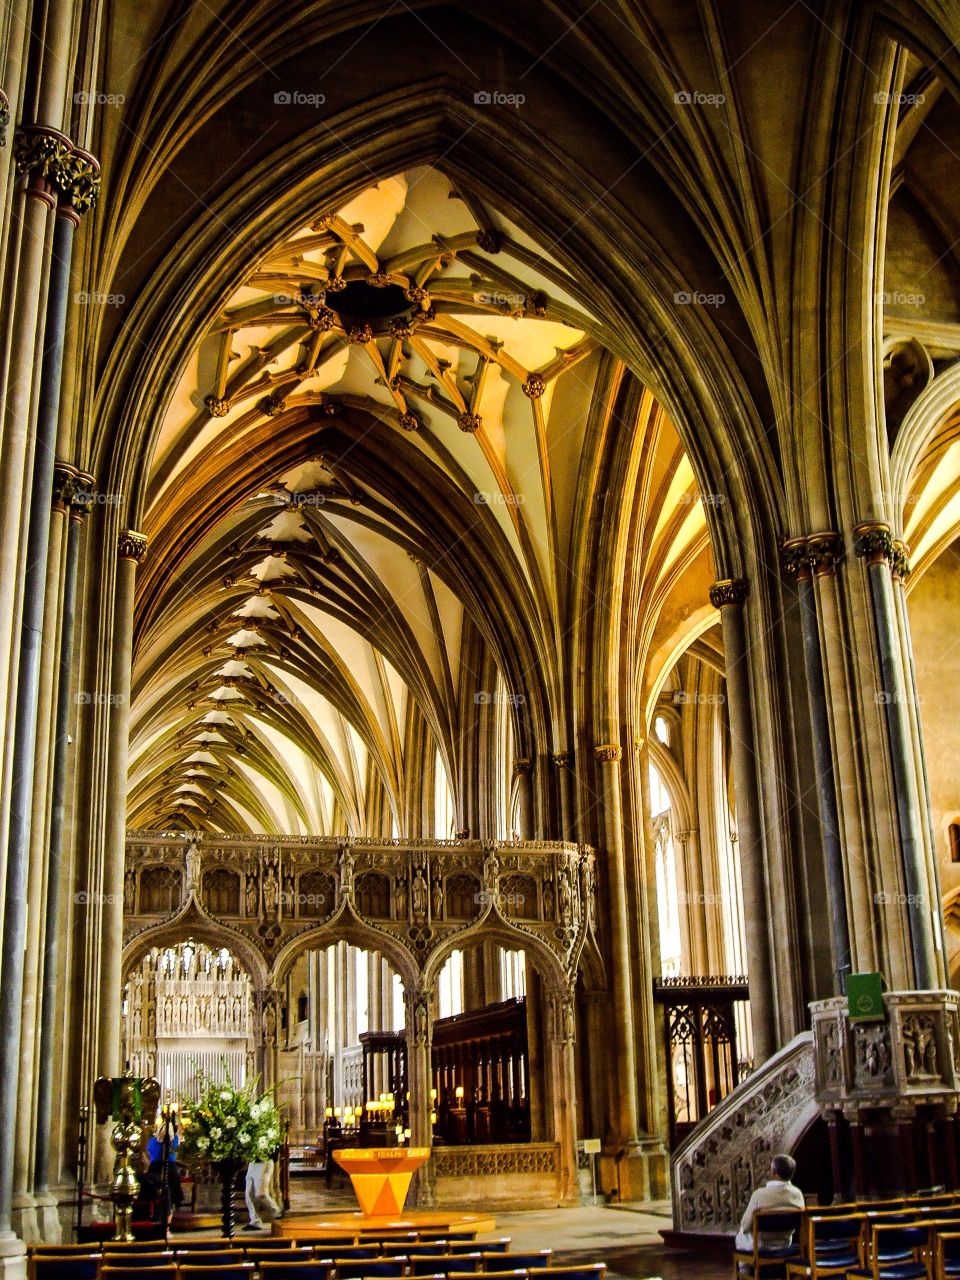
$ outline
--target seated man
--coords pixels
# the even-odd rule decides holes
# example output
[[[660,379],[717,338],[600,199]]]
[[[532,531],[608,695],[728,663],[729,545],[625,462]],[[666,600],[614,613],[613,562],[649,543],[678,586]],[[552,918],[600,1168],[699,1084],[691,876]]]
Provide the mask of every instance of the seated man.
[[[751,1251],[753,1247],[752,1232],[753,1217],[755,1210],[802,1210],[805,1206],[804,1194],[791,1181],[796,1168],[796,1161],[786,1153],[773,1156],[770,1168],[770,1178],[765,1185],[754,1190],[746,1209],[735,1242],[736,1250]],[[770,1247],[784,1247],[792,1244],[792,1232],[786,1235],[764,1232],[762,1243]]]

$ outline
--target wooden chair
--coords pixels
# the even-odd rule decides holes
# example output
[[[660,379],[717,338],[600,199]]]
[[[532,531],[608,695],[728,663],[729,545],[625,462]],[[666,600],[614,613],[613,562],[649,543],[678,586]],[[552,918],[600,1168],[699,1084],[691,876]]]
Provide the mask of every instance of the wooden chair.
[[[863,1233],[866,1220],[862,1214],[823,1216],[818,1213],[808,1213],[800,1235],[801,1259],[786,1264],[787,1280],[819,1280],[823,1277],[844,1275],[849,1268],[861,1266],[863,1259]]]
[[[549,1267],[553,1252],[550,1248],[538,1251],[516,1252],[483,1251],[481,1255],[482,1269],[489,1273],[500,1273],[513,1270],[535,1270]]]
[[[415,1255],[410,1255],[409,1262],[411,1276],[427,1276],[436,1274],[473,1273],[480,1271],[481,1255],[478,1251],[470,1254],[454,1254],[422,1257]]]
[[[551,1267],[549,1271],[549,1280],[603,1280],[607,1268],[604,1262],[567,1266]]]
[[[259,1264],[260,1280],[329,1280],[334,1271],[334,1262],[330,1259],[321,1259],[315,1258],[287,1260],[262,1260]]]
[[[115,1265],[109,1264],[105,1258],[99,1270],[99,1280],[141,1280],[141,1274],[139,1270],[140,1261],[138,1257],[137,1263],[123,1262]],[[171,1262],[152,1265],[150,1274],[152,1280],[177,1280],[177,1266]]]
[[[955,1277],[960,1277],[960,1232],[948,1231],[936,1232],[933,1244],[933,1280],[951,1280]]]
[[[393,1257],[382,1257],[374,1259],[363,1259],[337,1260],[336,1265],[337,1280],[398,1280],[406,1274],[408,1260],[406,1254]]]
[[[30,1261],[30,1273],[33,1280],[96,1280],[102,1255],[98,1252],[48,1255],[39,1252],[32,1255]]]
[[[789,1236],[792,1240],[801,1228],[804,1210],[758,1209],[754,1212],[751,1232],[752,1250],[739,1250],[735,1248],[733,1254],[733,1270],[734,1280],[738,1280],[741,1267],[751,1268],[753,1277],[758,1278],[765,1273],[785,1273],[787,1263],[801,1260],[800,1248],[796,1243],[771,1245],[763,1243],[763,1236]]]
[[[847,1273],[849,1280],[930,1280],[929,1243],[932,1236],[928,1224],[915,1225],[897,1222],[869,1222],[869,1236],[864,1263],[861,1267],[849,1269]]]

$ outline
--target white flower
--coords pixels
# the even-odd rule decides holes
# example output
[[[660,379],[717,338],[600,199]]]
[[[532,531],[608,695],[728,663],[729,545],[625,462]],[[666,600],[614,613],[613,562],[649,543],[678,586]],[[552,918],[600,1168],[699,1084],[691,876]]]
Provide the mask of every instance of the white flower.
[[[229,1090],[222,1090],[219,1095],[220,1100],[225,1102],[229,1102],[233,1096]]]
[[[245,1132],[241,1132],[238,1136],[238,1140],[241,1145],[245,1146],[249,1144],[250,1140],[250,1135]]]
[[[237,1122],[236,1118],[232,1116],[228,1116],[225,1120],[225,1127],[231,1130],[236,1128]]]
[[[222,1135],[222,1129],[218,1127],[211,1127],[210,1134],[211,1138],[215,1139],[219,1139]]]
[[[207,1150],[209,1146],[209,1140],[203,1137],[197,1138],[197,1149],[202,1152]]]

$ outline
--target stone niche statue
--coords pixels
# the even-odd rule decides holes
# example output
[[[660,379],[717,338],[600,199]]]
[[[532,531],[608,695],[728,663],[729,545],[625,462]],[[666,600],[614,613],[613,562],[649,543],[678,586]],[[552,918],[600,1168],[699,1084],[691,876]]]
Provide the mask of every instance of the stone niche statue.
[[[412,889],[412,906],[414,921],[421,922],[426,919],[428,907],[428,891],[423,869],[417,868]]]

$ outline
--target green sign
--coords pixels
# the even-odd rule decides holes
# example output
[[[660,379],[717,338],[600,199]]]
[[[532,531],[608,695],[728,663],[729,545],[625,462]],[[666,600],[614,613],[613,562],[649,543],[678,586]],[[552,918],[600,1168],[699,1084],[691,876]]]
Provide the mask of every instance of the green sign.
[[[884,982],[882,975],[878,972],[852,973],[846,976],[845,988],[848,1001],[848,1016],[851,1021],[881,1021],[886,1017],[882,998]]]

